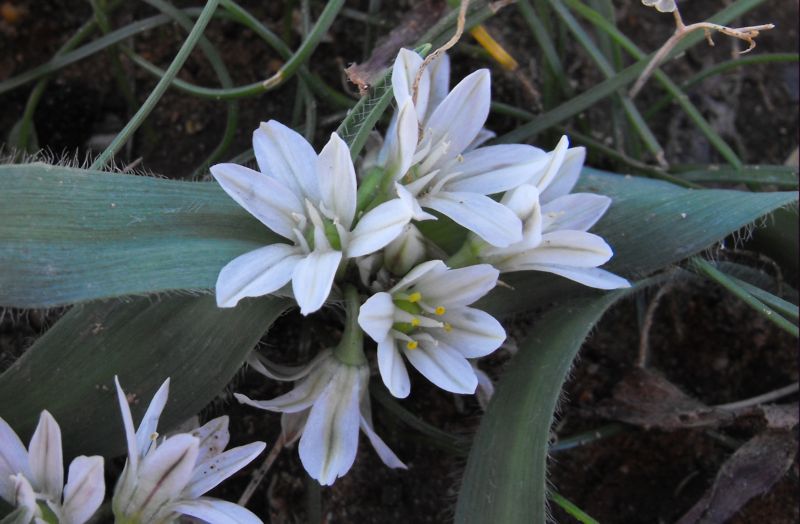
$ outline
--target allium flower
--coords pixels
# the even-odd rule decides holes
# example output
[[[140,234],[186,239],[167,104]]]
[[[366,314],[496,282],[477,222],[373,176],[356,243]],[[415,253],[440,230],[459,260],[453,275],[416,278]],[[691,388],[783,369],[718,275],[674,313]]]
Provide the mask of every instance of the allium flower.
[[[331,350],[325,350],[306,366],[282,372],[266,361],[253,356],[249,361],[255,369],[269,378],[287,381],[299,381],[295,388],[285,394],[271,400],[262,401],[252,400],[244,395],[236,393],[236,397],[240,402],[257,408],[285,414],[282,419],[285,433],[290,425],[295,428],[290,432],[296,434],[301,433],[299,448],[300,459],[307,472],[322,485],[331,485],[335,480],[348,472],[355,460],[359,437],[359,428],[363,431],[383,462],[391,468],[402,468],[406,467],[374,431],[368,392],[369,370],[368,365],[351,365],[341,362]]]
[[[256,157],[261,173],[236,164],[218,164],[211,168],[212,174],[229,196],[274,232],[290,240],[293,244],[275,243],[244,254],[230,262],[221,270],[216,285],[217,304],[221,307],[234,307],[242,298],[260,296],[277,291],[291,280],[293,293],[304,315],[318,310],[330,293],[336,273],[342,261],[377,251],[398,236],[411,218],[411,209],[407,201],[395,199],[382,203],[366,213],[355,224],[357,195],[356,176],[347,145],[334,133],[318,157],[302,136],[276,121],[269,121],[254,132],[253,143]]]
[[[11,522],[26,524],[30,522],[42,523],[52,521],[53,516],[61,524],[81,524],[88,521],[102,503],[105,491],[103,471],[103,458],[99,456],[79,456],[72,461],[69,467],[67,484],[64,486],[64,476],[61,434],[60,427],[50,413],[46,410],[41,413],[39,421],[27,451],[17,435],[4,420],[0,417],[0,496],[17,509],[11,515],[15,518]]]
[[[212,420],[194,432],[177,434],[158,442],[157,423],[168,397],[169,379],[164,382],[155,395],[135,433],[131,412],[124,392],[115,376],[119,404],[125,429],[128,449],[128,459],[114,492],[112,508],[117,521],[127,524],[169,524],[182,515],[195,517],[211,524],[262,524],[261,520],[248,510],[233,503],[202,496],[255,458],[266,446],[258,441],[222,452],[229,440],[228,418],[224,416]]]
[[[428,208],[444,214],[493,245],[507,246],[521,239],[521,225],[517,217],[506,208],[488,196],[509,190],[526,181],[546,165],[546,155],[540,150],[528,145],[516,144],[491,146],[474,149],[475,145],[489,136],[482,130],[489,112],[490,98],[490,76],[488,70],[479,70],[466,77],[448,94],[446,83],[450,73],[443,74],[447,64],[438,64],[432,74],[427,68],[423,72],[418,87],[417,100],[413,101],[413,83],[423,59],[410,50],[401,50],[393,66],[392,83],[395,97],[399,110],[388,132],[381,157],[388,175],[398,182],[398,194],[408,193],[416,199],[415,220],[435,218],[421,209]]]
[[[675,11],[677,7],[675,0],[642,0],[642,3],[646,6],[655,7],[658,11],[663,12],[671,12]]]
[[[505,339],[505,331],[497,320],[487,313],[468,306],[495,287],[499,272],[488,264],[450,269],[439,259],[421,264],[413,269],[389,291],[375,294],[362,305],[358,319],[360,327],[378,344],[378,364],[383,381],[394,396],[402,398],[410,393],[409,376],[403,360],[403,356],[428,379],[441,388],[456,393],[474,393],[478,382],[475,372],[467,359],[485,356],[499,347]]]

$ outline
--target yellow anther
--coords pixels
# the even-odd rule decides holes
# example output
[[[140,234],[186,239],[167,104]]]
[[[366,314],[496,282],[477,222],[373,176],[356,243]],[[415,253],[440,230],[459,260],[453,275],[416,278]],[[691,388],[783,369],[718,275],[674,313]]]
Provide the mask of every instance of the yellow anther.
[[[410,294],[408,298],[408,301],[412,303],[419,302],[417,301],[421,300],[422,296],[420,292],[415,292],[411,294]]]
[[[442,306],[437,306],[434,311],[436,315],[442,315],[446,313],[446,308]]]
[[[150,440],[155,442],[158,438],[159,436],[158,432],[154,432],[149,436]]]
[[[452,330],[453,329],[451,324],[445,322],[443,326],[444,331],[450,333]]]
[[[416,327],[419,326],[420,322],[420,320],[416,317],[415,317],[411,319],[410,323],[412,327]]]
[[[406,345],[407,349],[412,350],[417,349],[418,345],[418,342],[413,340],[409,340]]]

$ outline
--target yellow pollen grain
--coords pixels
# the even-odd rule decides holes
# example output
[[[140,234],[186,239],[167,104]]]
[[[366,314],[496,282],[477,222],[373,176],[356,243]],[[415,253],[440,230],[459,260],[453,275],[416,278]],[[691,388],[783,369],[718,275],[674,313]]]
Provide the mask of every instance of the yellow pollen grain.
[[[418,342],[413,340],[409,341],[408,341],[406,345],[407,349],[412,350],[417,349],[418,345]]]
[[[422,296],[420,292],[415,292],[408,296],[408,301],[412,303],[415,303],[421,300]]]
[[[446,313],[446,308],[442,306],[437,306],[434,311],[436,315],[442,315]]]
[[[451,332],[453,328],[451,327],[453,326],[448,323],[444,323],[443,328],[445,331],[446,332]]]
[[[415,317],[411,319],[410,323],[412,327],[416,327],[419,326],[420,322],[421,321],[417,318]]]

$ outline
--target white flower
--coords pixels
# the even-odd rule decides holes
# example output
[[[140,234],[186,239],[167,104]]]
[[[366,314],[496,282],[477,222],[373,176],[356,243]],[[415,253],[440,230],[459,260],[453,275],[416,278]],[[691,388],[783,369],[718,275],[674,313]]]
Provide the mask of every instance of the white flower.
[[[297,435],[301,433],[299,451],[302,464],[308,473],[322,485],[331,485],[335,480],[348,472],[355,460],[359,437],[359,428],[363,431],[383,462],[391,468],[407,468],[373,430],[368,390],[369,370],[367,365],[350,365],[340,362],[331,350],[325,350],[306,366],[290,369],[283,369],[255,356],[249,359],[250,364],[259,372],[272,379],[299,381],[292,391],[271,400],[257,401],[238,393],[234,396],[242,403],[266,410],[283,413],[282,421],[285,435]]]
[[[229,196],[274,232],[294,242],[272,244],[244,254],[230,262],[221,270],[216,285],[217,304],[221,307],[234,307],[242,298],[261,296],[277,291],[291,280],[293,293],[304,315],[318,310],[330,293],[336,273],[342,261],[377,251],[396,237],[412,216],[407,200],[395,199],[383,203],[366,213],[355,224],[356,212],[357,182],[348,147],[335,133],[318,156],[302,136],[276,121],[263,123],[254,133],[253,140],[255,155],[262,173],[234,164],[218,164],[211,168],[212,174]]]
[[[475,372],[467,359],[485,356],[499,347],[505,339],[505,331],[496,319],[481,310],[466,307],[495,287],[499,272],[494,268],[485,264],[450,270],[440,259],[418,265],[387,292],[380,292],[369,298],[361,307],[358,319],[360,327],[378,344],[378,364],[383,381],[394,396],[402,398],[410,393],[409,377],[403,359],[403,355],[427,378],[442,389],[457,393],[474,393],[478,382]]]
[[[663,12],[671,12],[675,11],[677,7],[675,0],[642,0],[642,3],[646,6],[655,7],[658,11]]]
[[[544,168],[547,158],[543,151],[528,145],[517,144],[488,146],[475,149],[476,145],[492,135],[482,129],[489,112],[490,98],[490,76],[488,70],[479,70],[466,77],[451,91],[447,93],[448,67],[446,63],[437,64],[432,72],[425,68],[419,81],[417,100],[413,101],[413,82],[422,60],[415,52],[401,50],[394,64],[392,79],[394,94],[399,110],[387,133],[381,157],[388,175],[399,183],[397,189],[400,196],[407,192],[416,199],[415,219],[420,220],[435,218],[421,209],[428,208],[444,214],[493,245],[506,246],[521,239],[521,225],[518,218],[488,195],[497,194],[516,187]]]
[[[105,490],[103,471],[103,458],[99,456],[79,456],[72,461],[69,467],[67,484],[63,485],[64,477],[61,434],[60,427],[50,413],[46,410],[41,413],[37,427],[26,450],[18,436],[4,420],[0,417],[0,496],[18,509],[13,514],[19,523],[46,522],[43,518],[48,514],[54,515],[60,524],[81,524],[89,520],[103,501]]]
[[[229,440],[227,416],[212,420],[192,433],[181,433],[158,442],[157,423],[168,397],[169,379],[164,382],[153,398],[138,428],[135,432],[131,412],[124,392],[115,376],[117,391],[128,447],[128,459],[114,492],[112,507],[117,521],[129,524],[170,524],[182,514],[201,519],[211,524],[262,524],[261,520],[245,508],[229,502],[202,496],[255,458],[266,447],[262,441],[223,451]]]

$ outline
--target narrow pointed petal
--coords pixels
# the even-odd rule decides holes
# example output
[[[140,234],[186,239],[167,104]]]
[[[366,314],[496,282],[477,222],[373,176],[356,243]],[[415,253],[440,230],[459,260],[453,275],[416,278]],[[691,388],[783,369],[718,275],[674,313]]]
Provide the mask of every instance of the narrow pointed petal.
[[[469,305],[493,289],[496,284],[499,273],[495,268],[488,264],[480,264],[456,269],[452,269],[439,275],[429,274],[418,281],[416,288],[422,292],[424,301],[434,307],[441,305],[445,305],[452,308]]]
[[[82,524],[89,520],[103,502],[105,493],[105,485],[103,469],[104,461],[101,456],[79,456],[74,459],[69,467],[67,484],[64,488],[64,499],[62,508],[63,524]]]
[[[441,317],[442,321],[447,323],[451,328],[443,332],[439,330],[436,335],[437,339],[455,349],[466,358],[479,358],[491,353],[501,346],[506,337],[505,331],[501,324],[491,315],[483,311],[474,308],[464,307],[465,308],[450,309]]]
[[[457,192],[441,192],[433,196],[425,198],[421,203],[424,207],[428,207],[440,212],[474,233],[492,245],[499,247],[505,247],[521,240],[522,236],[522,224],[518,217],[508,208],[486,196],[473,193]]]
[[[448,150],[441,160],[448,160],[454,158],[466,149],[479,133],[489,114],[491,83],[489,71],[485,69],[481,69],[465,77],[447,96],[437,107],[426,123],[425,132],[430,134],[430,138],[433,144],[445,141],[449,143]]]
[[[625,288],[632,286],[629,281],[605,270],[597,268],[574,267],[553,265],[531,265],[518,268],[521,270],[530,270],[547,272],[555,274],[593,288],[607,290]]]
[[[28,458],[28,453],[22,442],[10,426],[0,416],[0,498],[8,501],[12,500],[13,495],[15,491],[15,484],[10,478],[12,475],[21,474],[26,478],[32,478],[32,473],[30,469]]]
[[[211,173],[226,193],[248,212],[274,232],[284,237],[293,238],[293,229],[296,225],[293,215],[305,213],[302,203],[295,192],[281,182],[263,174],[245,167],[234,164],[217,164],[210,168]]]
[[[567,148],[562,164],[553,180],[542,194],[541,197],[542,202],[549,202],[559,197],[569,194],[577,183],[586,157],[586,149],[583,147]]]
[[[450,78],[450,60],[449,55],[443,53],[426,67],[429,72],[431,84],[427,110],[425,120],[429,118],[438,105],[445,99],[449,92]]]
[[[133,423],[131,411],[125,394],[121,387],[118,377],[116,374],[114,378],[117,394],[117,396],[124,427],[128,452],[128,459],[125,470],[129,474],[134,478],[137,474],[138,469],[139,455],[136,439],[136,434]],[[122,477],[117,485],[117,489],[123,485]]]
[[[358,321],[359,325],[370,338],[377,342],[382,341],[388,336],[394,322],[394,313],[395,307],[390,293],[380,292],[372,296],[360,306]]]
[[[413,84],[420,68],[424,60],[415,52],[407,49],[400,49],[393,66],[392,77],[392,85],[395,99],[400,107],[408,100],[412,99],[412,94]],[[427,111],[429,96],[430,98],[430,74],[427,69],[423,71],[418,87],[416,102],[416,111],[420,121],[423,119]]]
[[[153,442],[159,419],[168,399],[170,379],[168,377],[159,388],[153,397],[137,429],[136,435],[137,445],[140,458],[146,456]]]
[[[386,176],[390,177],[394,180],[398,180],[404,176],[412,164],[418,141],[419,125],[413,102],[409,99],[400,107],[396,121],[396,125],[390,128],[387,134],[386,141],[387,155],[385,164],[387,172]]]
[[[289,282],[296,267],[303,258],[302,251],[299,247],[283,244],[273,244],[246,253],[236,258],[224,266],[219,275],[216,284],[216,299],[218,307],[234,307],[242,298],[262,296],[276,291]]]
[[[397,183],[395,187],[399,199],[402,200],[411,211],[411,215],[412,219],[417,221],[436,220],[437,217],[424,211],[417,200],[412,194],[407,187]],[[422,178],[431,179],[436,173],[432,173]],[[413,183],[422,181],[421,178]]]
[[[170,505],[168,509],[173,512],[185,515],[199,519],[209,524],[263,524],[262,520],[245,508],[236,504],[230,502],[208,498],[199,498],[201,499],[183,501]]]
[[[249,463],[264,450],[267,445],[263,442],[254,442],[249,444],[230,449],[209,459],[195,468],[188,484],[182,493],[182,498],[195,499],[209,491]]]
[[[442,260],[431,260],[418,265],[414,268],[393,287],[389,292],[393,294],[396,292],[405,290],[414,285],[424,277],[432,278],[436,275],[444,274],[448,269]]]
[[[64,483],[64,477],[61,433],[59,425],[47,410],[43,410],[40,416],[39,422],[30,442],[28,455],[32,476],[31,480],[37,491],[46,495],[52,500],[61,500]]]
[[[11,483],[14,486],[13,495],[10,500],[12,505],[26,510],[15,516],[23,518],[19,521],[25,524],[29,524],[30,520],[34,515],[37,508],[36,495],[33,488],[27,478],[19,474],[10,476]],[[26,515],[29,520],[23,520]]]
[[[380,374],[384,383],[392,395],[398,398],[404,398],[408,396],[410,392],[410,381],[407,369],[401,355],[396,346],[397,343],[392,336],[388,336],[378,342],[378,362]]]
[[[247,404],[257,408],[275,412],[286,412],[293,413],[301,411],[311,406],[330,382],[334,369],[328,365],[321,365],[317,372],[311,374],[299,383],[290,391],[273,399],[264,401],[254,401],[243,395],[234,392],[235,398],[241,403]]]
[[[562,136],[555,149],[547,154],[548,158],[548,162],[544,164],[543,168],[533,173],[528,183],[536,186],[542,194],[555,179],[559,172],[566,156],[569,144],[568,137]]]
[[[229,416],[221,416],[211,420],[202,426],[191,432],[191,435],[199,439],[197,465],[203,464],[206,460],[210,460],[223,452],[229,441],[230,435],[228,427],[229,423]]]
[[[309,362],[305,364],[297,366],[288,366],[275,363],[253,351],[248,355],[247,362],[252,366],[254,370],[271,379],[286,382],[292,381],[297,381],[305,377],[309,374],[324,360],[329,356],[329,352],[322,351]]]
[[[407,469],[407,467],[377,434],[371,424],[363,415],[360,420],[360,426],[380,458],[385,465],[391,468]]]
[[[308,198],[317,203],[320,199],[320,194],[316,170],[317,156],[312,147],[301,135],[275,120],[260,125],[253,135],[253,145],[256,158],[260,169],[263,173],[273,176],[291,190],[295,195],[302,196],[301,200]]]
[[[285,447],[291,447],[301,436],[305,428],[310,409],[309,409],[296,413],[287,413],[285,412],[281,414],[281,423],[282,435]]]
[[[321,485],[330,485],[349,470],[355,459],[357,447],[360,418],[359,403],[361,392],[358,386],[358,369],[342,365],[336,372],[331,382],[312,407],[299,445],[299,454],[304,467],[311,477],[316,479]]]
[[[412,217],[412,211],[402,199],[398,198],[383,203],[366,213],[359,221],[353,231],[346,249],[348,258],[352,258],[372,253],[384,247],[402,233],[404,228],[410,221]]]
[[[542,243],[535,249],[515,257],[527,264],[552,264],[579,267],[595,267],[603,264],[609,260],[613,254],[609,245],[599,236],[581,231],[563,230],[542,235]]]
[[[292,275],[292,287],[295,298],[300,308],[301,314],[307,315],[316,311],[321,308],[330,293],[335,275],[343,254],[339,251],[319,252],[315,251],[301,259],[296,265]]]
[[[128,511],[136,513],[141,511],[141,522],[149,522],[164,505],[170,501],[175,500],[190,480],[198,452],[199,439],[187,434],[178,434],[167,439],[156,449],[141,461],[136,491],[133,495],[128,505]]]
[[[604,215],[611,203],[611,199],[606,196],[587,193],[574,193],[557,198],[541,206],[545,222],[543,226],[544,231],[568,230],[587,231]]]
[[[445,344],[439,343],[438,345],[422,341],[415,350],[403,350],[406,357],[414,367],[430,381],[444,390],[461,394],[471,394],[475,392],[477,385],[477,378],[468,360],[455,350]]]
[[[321,201],[327,209],[331,210],[343,225],[349,230],[355,214],[357,189],[356,175],[348,146],[336,133],[332,133],[330,139],[321,152],[318,158],[317,167],[321,197]]]
[[[520,144],[504,144],[479,148],[453,160],[446,168],[449,172],[456,172],[460,174],[445,185],[447,191],[476,193],[488,195],[504,192],[514,188],[530,180],[531,172],[541,169],[547,162],[547,156],[545,152],[532,146]]]
[[[464,153],[470,152],[478,148],[486,142],[496,137],[496,133],[485,128],[482,128],[477,135],[469,145],[465,148]]]

